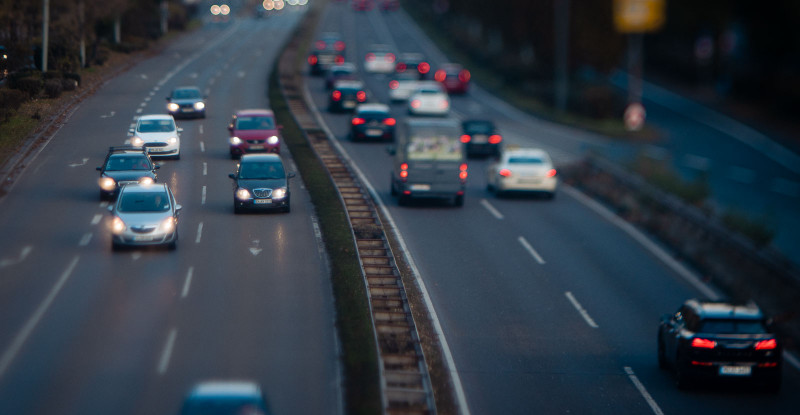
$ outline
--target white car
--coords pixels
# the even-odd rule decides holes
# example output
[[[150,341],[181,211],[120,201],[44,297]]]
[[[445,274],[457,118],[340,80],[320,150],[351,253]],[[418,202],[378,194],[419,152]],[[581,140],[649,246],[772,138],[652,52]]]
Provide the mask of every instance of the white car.
[[[381,73],[386,74],[391,73],[395,70],[396,64],[396,56],[387,45],[378,44],[380,45],[373,45],[369,48],[369,52],[365,55],[364,66],[365,71],[371,73]]]
[[[435,81],[419,81],[417,87],[408,99],[408,110],[411,115],[430,115],[445,116],[449,114],[450,106],[450,100],[448,95],[443,86],[439,83]]]
[[[176,159],[180,158],[180,133],[182,129],[178,128],[172,115],[166,114],[152,114],[140,116],[135,127],[130,131],[134,134],[130,140],[131,145],[137,147],[146,147],[151,157],[168,157]]]
[[[391,100],[396,102],[408,100],[411,94],[417,89],[419,82],[419,76],[414,72],[407,71],[405,72],[397,72],[392,78],[389,83],[389,96]]]
[[[557,172],[549,156],[544,150],[536,148],[509,148],[501,151],[499,158],[487,168],[487,187],[489,191],[493,191],[499,196],[507,192],[542,192],[552,199],[555,195],[558,185]]]

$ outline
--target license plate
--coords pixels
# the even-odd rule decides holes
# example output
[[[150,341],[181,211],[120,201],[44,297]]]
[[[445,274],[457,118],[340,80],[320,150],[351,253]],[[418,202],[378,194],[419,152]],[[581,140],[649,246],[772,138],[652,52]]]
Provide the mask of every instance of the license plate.
[[[151,153],[162,153],[167,151],[167,149],[162,147],[148,147],[148,152]]]
[[[413,184],[409,186],[412,191],[429,191],[431,187],[429,184]]]
[[[479,144],[483,144],[488,142],[488,137],[485,135],[474,135],[473,138],[474,143]]]
[[[265,146],[263,145],[251,145],[250,144],[249,149],[254,150],[261,150],[265,148]]]
[[[256,204],[271,204],[273,200],[269,199],[255,199],[254,202]]]
[[[342,105],[345,108],[354,108],[355,106],[355,102],[353,101],[344,101]]]
[[[719,375],[740,376],[747,376],[751,375],[751,366],[721,366],[719,370]]]
[[[375,136],[382,135],[383,133],[383,131],[378,129],[368,129],[366,132],[367,135],[371,136]]]
[[[531,184],[537,184],[541,183],[541,180],[537,178],[529,178],[527,179],[520,179],[519,181],[520,183]]]
[[[184,108],[183,107],[182,112],[193,112],[194,110],[190,108]]]
[[[152,236],[147,235],[143,236],[134,236],[132,240],[142,242],[146,241],[150,241],[154,240],[154,237]]]

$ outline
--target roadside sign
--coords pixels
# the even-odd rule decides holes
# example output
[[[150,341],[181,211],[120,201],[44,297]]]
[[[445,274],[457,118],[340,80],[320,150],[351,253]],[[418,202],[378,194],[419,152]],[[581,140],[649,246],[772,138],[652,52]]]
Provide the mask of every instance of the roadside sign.
[[[635,102],[628,105],[624,113],[624,123],[626,127],[629,131],[636,131],[640,130],[643,126],[646,118],[646,113],[645,109],[641,103]]]
[[[650,32],[658,30],[663,26],[665,19],[665,0],[614,0],[613,7],[614,24],[617,31],[621,33],[639,33]]]

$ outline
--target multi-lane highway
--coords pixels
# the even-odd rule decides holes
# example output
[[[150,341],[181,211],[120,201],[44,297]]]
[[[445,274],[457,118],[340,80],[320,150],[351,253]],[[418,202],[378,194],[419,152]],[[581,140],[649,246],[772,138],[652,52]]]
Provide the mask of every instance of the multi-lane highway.
[[[607,212],[571,189],[563,189],[554,201],[536,198],[497,199],[485,189],[487,160],[470,160],[466,201],[463,209],[437,203],[420,203],[400,208],[390,194],[389,179],[390,158],[383,143],[354,143],[348,140],[349,115],[326,113],[327,97],[323,79],[308,76],[307,88],[328,127],[387,208],[431,297],[453,357],[469,414],[585,413],[751,413],[755,411],[790,412],[799,402],[791,392],[800,386],[799,368],[786,364],[783,392],[777,395],[749,393],[746,387],[688,392],[678,391],[671,376],[657,368],[655,336],[659,315],[673,312],[685,298],[722,295],[694,279],[683,277],[681,264],[659,258],[659,254],[636,240],[643,237],[608,218]],[[354,12],[344,4],[331,3],[317,30],[340,32],[348,45],[346,59],[357,64],[373,101],[388,103],[388,77],[363,72],[364,55],[372,43],[388,44],[398,52],[421,52],[427,56],[434,67],[449,60],[419,31],[404,13]],[[508,143],[546,148],[561,165],[579,157],[582,149],[606,145],[607,139],[541,121],[516,111],[478,88],[466,96],[453,98],[453,115],[460,118],[483,117],[495,119]],[[407,116],[404,104],[392,104],[393,113],[399,119]]]
[[[275,413],[315,414],[340,413],[339,369],[332,296],[325,261],[317,250],[316,221],[300,177],[292,181],[292,213],[233,215],[232,184],[228,176],[236,168],[228,153],[227,126],[234,109],[268,107],[266,84],[274,59],[301,16],[301,8],[267,19],[233,19],[229,22],[211,23],[176,40],[156,56],[143,61],[111,81],[69,115],[67,121],[29,166],[0,205],[0,396],[0,414],[165,414],[178,412],[183,396],[195,382],[208,379],[251,379],[260,383]],[[160,161],[159,180],[169,184],[183,208],[178,225],[180,238],[176,252],[163,249],[135,249],[112,253],[106,204],[100,200],[95,167],[101,164],[109,146],[125,144],[133,118],[144,113],[165,113],[165,98],[173,87],[196,84],[208,95],[207,119],[177,120],[183,130],[181,159]]]

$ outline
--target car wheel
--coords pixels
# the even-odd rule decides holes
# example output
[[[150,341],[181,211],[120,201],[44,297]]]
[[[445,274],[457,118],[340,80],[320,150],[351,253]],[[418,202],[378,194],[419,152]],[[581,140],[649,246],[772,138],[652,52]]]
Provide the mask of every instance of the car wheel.
[[[690,377],[686,372],[685,368],[685,364],[681,358],[677,358],[675,366],[676,372],[676,384],[678,388],[682,390],[686,390],[690,389],[692,385],[692,381]]]
[[[243,209],[239,206],[236,204],[234,204],[234,213],[237,214],[242,213]]]
[[[291,211],[291,207],[288,203],[282,210],[282,212],[286,213],[290,213]]]
[[[657,351],[658,359],[658,365],[660,369],[667,369],[669,365],[668,364],[665,353],[665,348],[663,340],[659,333],[658,342],[658,347]]]
[[[167,247],[169,251],[173,251],[176,250],[177,246],[177,240],[175,240],[170,243],[169,243]]]
[[[180,160],[180,153],[176,155],[172,158],[175,160]]]
[[[410,196],[406,195],[400,195],[398,199],[398,204],[401,206],[406,206],[409,204],[410,200]]]
[[[486,190],[489,192],[494,192],[495,190],[494,186],[490,183],[487,183]]]
[[[398,194],[397,190],[396,189],[394,183],[393,179],[390,185],[390,189],[391,196],[397,196]]]
[[[763,383],[762,387],[765,392],[770,393],[776,394],[780,392],[782,382],[781,375],[779,374],[770,378]]]
[[[122,250],[123,246],[122,245],[115,242],[112,242],[112,247],[111,245],[112,251],[116,252]]]
[[[454,199],[454,205],[457,207],[462,207],[464,204],[464,195],[456,195]]]
[[[550,200],[553,200],[555,197],[555,192],[550,192],[546,194],[546,198]]]

